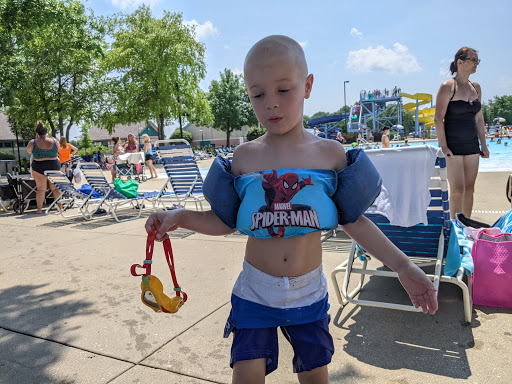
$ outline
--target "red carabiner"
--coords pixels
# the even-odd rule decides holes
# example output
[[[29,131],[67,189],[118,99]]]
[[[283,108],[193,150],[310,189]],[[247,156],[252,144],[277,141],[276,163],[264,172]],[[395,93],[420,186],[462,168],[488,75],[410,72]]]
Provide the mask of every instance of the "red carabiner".
[[[143,263],[143,265],[137,264],[132,264],[130,271],[132,275],[136,277],[139,276],[147,276],[151,275],[151,271],[152,259],[154,247],[154,243],[156,236],[157,231],[153,230],[148,233],[146,248],[146,258]],[[139,268],[145,269],[145,272],[140,274],[135,270]]]

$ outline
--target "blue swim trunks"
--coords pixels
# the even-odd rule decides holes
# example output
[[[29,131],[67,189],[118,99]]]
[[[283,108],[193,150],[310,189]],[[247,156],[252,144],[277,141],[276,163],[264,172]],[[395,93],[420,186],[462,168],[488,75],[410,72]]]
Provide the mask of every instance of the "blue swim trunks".
[[[228,337],[233,331],[234,337],[231,352],[231,367],[237,361],[267,358],[266,375],[277,369],[278,363],[278,344],[277,327],[281,328],[282,333],[292,346],[294,350],[293,367],[295,372],[309,371],[330,363],[334,350],[333,340],[328,329],[330,318],[327,312],[329,308],[326,279],[321,266],[305,275],[297,277],[277,277],[266,274],[244,261],[244,266],[233,289],[231,312],[225,327],[224,337]]]

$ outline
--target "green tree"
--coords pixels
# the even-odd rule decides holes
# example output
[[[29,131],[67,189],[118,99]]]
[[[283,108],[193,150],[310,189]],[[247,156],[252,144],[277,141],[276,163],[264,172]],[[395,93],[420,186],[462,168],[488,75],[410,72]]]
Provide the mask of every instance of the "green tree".
[[[307,115],[304,115],[303,118],[303,127],[308,128],[307,121],[311,120],[310,119]]]
[[[149,7],[143,5],[131,14],[121,14],[108,19],[111,34],[113,39],[112,48],[106,55],[105,70],[109,72],[111,98],[106,105],[105,111],[98,119],[101,125],[111,131],[116,123],[156,120],[158,124],[158,134],[160,139],[164,139],[164,123],[173,120],[181,119],[185,113],[201,125],[213,122],[206,96],[199,86],[199,82],[205,77],[205,46],[195,40],[195,27],[185,25],[181,14],[165,12],[161,19],[153,18]]]
[[[105,43],[103,39],[103,27],[96,22],[93,16],[86,14],[83,4],[75,0],[48,0],[43,2],[37,1],[32,2],[19,0],[21,10],[25,9],[30,14],[39,16],[38,20],[30,20],[37,25],[28,30],[32,33],[28,36],[22,32],[19,33],[20,38],[15,45],[18,50],[9,53],[14,55],[19,59],[16,67],[2,61],[2,66],[18,74],[2,79],[2,89],[12,84],[10,92],[2,91],[3,99],[8,107],[8,114],[14,120],[23,125],[34,125],[38,119],[46,121],[53,136],[59,135],[68,137],[71,127],[79,121],[91,119],[91,109],[97,99],[101,96],[97,91],[98,78],[94,76],[98,60],[102,56]],[[51,24],[45,21],[38,23],[39,19],[43,20],[49,12]]]
[[[248,141],[251,141],[257,139],[257,138],[262,136],[266,133],[266,129],[262,127],[253,127],[249,128],[246,134],[246,137]]]
[[[92,147],[93,143],[91,138],[89,134],[89,130],[90,126],[88,124],[84,124],[81,128],[81,140],[78,142],[79,148],[89,149],[88,148]]]
[[[495,96],[494,100],[489,100],[490,118],[490,123],[493,123],[493,120],[499,117],[506,119],[506,123],[511,124],[512,122],[512,96],[503,95],[505,96]]]
[[[213,127],[226,132],[227,146],[230,146],[230,135],[235,130],[239,130],[245,125],[253,125],[258,122],[255,116],[248,97],[245,91],[245,86],[241,76],[234,74],[230,69],[225,69],[224,73],[220,73],[220,81],[213,80],[210,86],[208,97],[214,120]]]
[[[178,139],[182,138],[189,142],[190,144],[193,140],[193,136],[190,132],[186,131],[179,132],[181,131],[178,129],[177,129],[171,134],[170,139]]]

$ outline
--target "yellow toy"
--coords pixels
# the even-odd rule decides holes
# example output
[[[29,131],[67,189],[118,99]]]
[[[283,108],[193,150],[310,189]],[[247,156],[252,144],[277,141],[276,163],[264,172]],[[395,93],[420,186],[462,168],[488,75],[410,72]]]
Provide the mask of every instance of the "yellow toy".
[[[157,277],[151,274],[152,259],[154,244],[156,236],[156,231],[152,231],[148,233],[146,253],[146,258],[142,265],[136,264],[131,265],[131,274],[134,276],[142,276],[141,289],[141,301],[156,312],[176,313],[187,300],[187,294],[181,291],[181,287],[178,285],[173,264],[173,255],[170,241],[168,238],[163,241],[164,250],[167,262],[170,270],[174,285],[175,297],[170,298],[163,293],[163,285]],[[143,268],[146,272],[142,274],[136,273],[136,268]]]

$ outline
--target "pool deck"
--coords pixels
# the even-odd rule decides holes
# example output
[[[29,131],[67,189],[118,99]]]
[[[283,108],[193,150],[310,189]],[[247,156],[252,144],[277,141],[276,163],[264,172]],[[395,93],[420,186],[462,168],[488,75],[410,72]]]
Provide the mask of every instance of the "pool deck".
[[[215,238],[180,230],[173,234],[172,240],[178,280],[190,299],[177,314],[156,314],[140,302],[140,279],[130,276],[130,265],[142,262],[145,257],[146,235],[143,224],[150,213],[144,213],[141,219],[120,223],[110,219],[87,221],[51,215],[0,213],[0,223],[2,230],[0,260],[0,383],[231,383],[229,360],[231,339],[221,338],[228,313],[231,289],[242,266],[245,236],[235,235]],[[463,382],[492,384],[509,382],[512,372],[509,360],[512,353],[512,309],[474,307],[472,325],[465,325],[460,290],[453,286],[441,285],[439,295],[440,309],[434,316],[349,305],[340,311],[329,276],[332,269],[348,256],[350,242],[344,235],[324,241],[324,267],[329,283],[331,326],[336,352],[329,367],[329,375],[331,383],[458,383]],[[508,173],[479,173],[476,185],[474,218],[491,224],[511,207],[504,194]],[[296,376],[291,370],[292,349],[280,335],[280,364],[278,370],[267,377],[267,383],[296,383]],[[367,286],[407,303],[406,295],[397,282],[371,278]],[[152,272],[161,279],[168,294],[172,293],[170,275],[161,250],[157,245]],[[149,190],[159,189],[165,180],[159,177],[141,184],[140,189]],[[211,161],[198,162],[206,168]],[[371,297],[370,292],[361,294]]]

